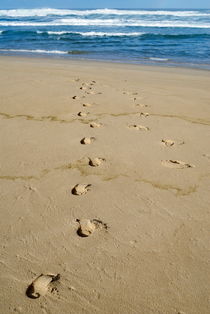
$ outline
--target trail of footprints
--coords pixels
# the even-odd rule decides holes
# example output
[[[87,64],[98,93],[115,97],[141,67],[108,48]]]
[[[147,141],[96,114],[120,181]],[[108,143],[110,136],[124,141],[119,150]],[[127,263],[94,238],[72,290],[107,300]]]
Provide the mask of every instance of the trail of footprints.
[[[48,292],[54,293],[53,292],[57,291],[56,283],[60,280],[60,274],[42,274],[34,279],[32,283],[28,287],[26,291],[26,295],[30,298],[35,299],[45,295]],[[81,237],[86,238],[92,235],[98,230],[107,230],[108,228],[107,224],[100,220],[96,219],[76,219],[77,227],[77,235]],[[162,160],[161,163],[163,167],[182,169],[187,168],[191,168],[195,167],[194,165],[187,163],[183,161],[175,160]],[[81,196],[87,194],[92,188],[91,184],[78,183],[72,188],[71,193],[76,196]],[[82,86],[79,88],[86,94],[102,94],[94,92],[93,88],[97,81],[92,81],[89,83],[82,83]],[[89,160],[88,164],[92,167],[99,167],[106,161],[105,158],[97,157],[92,158],[88,158]],[[171,139],[162,139],[161,144],[166,147],[172,147],[177,144],[178,145],[184,144],[184,141],[176,143]],[[128,126],[129,129],[139,131],[149,131],[150,129],[146,126],[138,124],[133,124]],[[84,145],[88,145],[94,143],[97,139],[94,137],[85,137],[80,140],[80,144]],[[88,125],[92,128],[99,128],[103,126],[103,124],[98,122],[92,122]],[[88,116],[91,112],[85,112],[81,111],[76,114],[80,117],[84,118]],[[137,99],[138,93],[130,93],[124,91],[123,94],[135,96],[133,100],[135,103]],[[139,115],[140,118],[148,118],[150,113],[146,112],[140,112]],[[89,103],[83,103],[82,106],[84,108],[91,108],[93,105]],[[77,100],[85,98],[85,95],[80,97],[76,95],[72,97],[73,100]],[[141,107],[149,107],[146,105],[137,103],[136,106]],[[80,79],[76,79],[75,81],[80,83]]]

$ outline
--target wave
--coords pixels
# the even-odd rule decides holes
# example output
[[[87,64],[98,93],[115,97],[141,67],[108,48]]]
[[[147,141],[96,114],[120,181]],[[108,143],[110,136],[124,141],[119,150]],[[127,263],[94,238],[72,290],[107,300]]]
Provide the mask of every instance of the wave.
[[[31,49],[32,50],[28,49],[0,49],[0,51],[5,52],[18,52],[29,53],[33,53],[50,54],[67,54],[70,52],[66,51],[52,50],[33,49],[35,50]]]
[[[73,15],[79,16],[96,15],[165,15],[185,17],[198,16],[210,16],[210,12],[204,12],[193,10],[189,11],[183,10],[172,11],[168,10],[129,10],[107,9],[103,9],[81,10],[58,9],[48,8],[43,8],[41,9],[18,9],[4,10],[0,10],[0,16],[17,17],[30,17],[37,16],[42,17],[52,15],[62,16]]]
[[[85,36],[90,37],[113,37],[136,36],[140,36],[146,34],[142,32],[118,33],[102,32],[93,32],[95,31],[89,32],[80,32],[62,31],[37,31],[37,34],[41,34],[56,35],[66,35],[68,34]]]
[[[38,35],[43,36],[59,36],[61,40],[62,39],[62,35],[67,36],[71,39],[71,37],[81,36],[86,37],[126,37],[137,37],[142,39],[140,40],[155,39],[165,39],[176,40],[180,39],[203,38],[210,38],[210,34],[208,33],[203,32],[193,33],[183,33],[181,34],[177,33],[171,34],[167,34],[155,32],[124,32],[120,33],[114,32],[77,32],[64,30],[62,31],[47,31],[49,30],[37,31],[29,30],[23,29],[25,30],[0,30],[0,35],[9,35],[14,36],[12,35],[29,36],[34,36]]]
[[[0,22],[0,26],[32,26],[30,27],[37,26],[35,27],[44,26],[62,26],[66,25],[71,26],[115,26],[124,27],[128,26],[151,27],[159,27],[159,28],[163,27],[186,28],[210,28],[210,24],[205,23],[195,23],[176,21],[151,21],[137,20],[131,19],[133,20],[119,19],[89,19],[91,20],[85,19],[76,19],[58,19],[51,22],[29,22],[15,21],[17,22],[11,21],[4,21]]]
[[[10,52],[25,53],[29,53],[46,54],[56,54],[67,55],[67,54],[74,55],[78,55],[91,53],[88,51],[76,50],[64,51],[56,50],[52,50],[34,49],[0,49],[0,52]]]

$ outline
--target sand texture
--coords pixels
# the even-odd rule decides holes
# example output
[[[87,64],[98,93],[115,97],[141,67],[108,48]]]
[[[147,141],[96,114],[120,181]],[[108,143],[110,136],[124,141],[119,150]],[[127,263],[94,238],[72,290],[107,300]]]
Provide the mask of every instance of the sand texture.
[[[177,69],[78,61],[0,57],[0,148],[1,152],[0,171],[1,196],[0,225],[0,313],[47,314],[90,314],[94,313],[111,314],[210,314],[210,88],[210,72],[201,70]]]

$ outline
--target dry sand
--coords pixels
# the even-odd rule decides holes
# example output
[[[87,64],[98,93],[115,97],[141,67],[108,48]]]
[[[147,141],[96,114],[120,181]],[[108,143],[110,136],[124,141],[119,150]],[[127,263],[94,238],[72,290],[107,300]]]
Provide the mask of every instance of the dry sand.
[[[210,179],[210,72],[206,71],[91,62],[5,57],[0,57],[1,167],[0,171],[1,187],[1,207],[0,232],[1,240],[0,275],[0,312],[4,314],[16,312],[26,314],[88,313],[119,314],[210,314],[210,205],[209,187]],[[41,293],[40,298],[32,299],[25,295],[30,284]],[[50,283],[53,277],[57,279],[60,273],[60,279]]]

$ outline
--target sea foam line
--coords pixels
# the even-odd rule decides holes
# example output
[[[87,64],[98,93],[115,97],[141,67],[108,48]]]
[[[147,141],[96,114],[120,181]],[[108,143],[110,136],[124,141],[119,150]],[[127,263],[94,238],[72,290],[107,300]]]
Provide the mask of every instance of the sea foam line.
[[[24,49],[0,49],[0,51],[5,52],[17,52],[34,53],[51,54],[69,54],[69,51],[65,51],[53,50],[47,50],[37,49],[33,50],[32,48],[32,50],[28,49],[30,50]]]
[[[151,27],[159,27],[159,28],[163,27],[186,28],[210,28],[210,24],[193,23],[177,21],[153,21],[153,22],[141,20],[137,20],[131,19],[133,20],[113,19],[93,19],[89,20],[85,19],[60,19],[50,22],[25,22],[19,21],[15,22],[11,21],[4,21],[0,22],[0,26],[37,26],[35,27],[42,26],[62,26],[66,25],[71,26],[69,25],[76,26],[74,25],[83,26],[124,26],[122,27],[128,26]]]
[[[189,11],[185,11],[179,10],[181,11],[159,10],[127,10],[107,9],[77,10],[61,9],[45,8],[40,9],[18,9],[4,10],[0,10],[0,16],[19,17],[30,17],[37,16],[42,17],[52,15],[62,16],[73,15],[79,16],[98,15],[160,15],[164,16],[165,15],[185,17],[190,16],[210,16],[210,12],[201,12],[194,10]]]
[[[118,37],[129,36],[140,36],[146,34],[142,32],[138,32],[122,33],[98,32],[81,32],[63,31],[37,31],[37,34],[45,34],[47,33],[49,35],[61,35],[70,34],[74,35],[75,34],[87,37],[95,37],[95,36],[99,37],[114,36]]]

